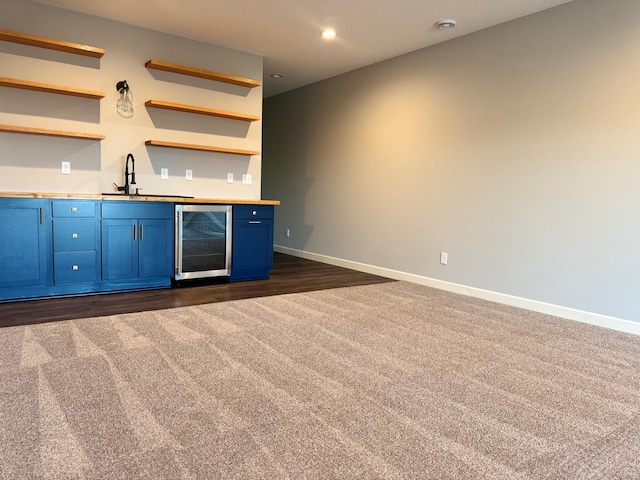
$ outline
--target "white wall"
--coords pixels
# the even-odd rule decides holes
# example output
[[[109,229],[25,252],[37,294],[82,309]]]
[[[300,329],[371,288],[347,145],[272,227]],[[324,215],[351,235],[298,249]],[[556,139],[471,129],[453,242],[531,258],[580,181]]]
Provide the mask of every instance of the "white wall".
[[[284,248],[443,281],[617,318],[640,321],[640,17],[640,2],[633,0],[579,0],[265,100],[263,195],[283,201],[276,213],[275,243]],[[441,251],[449,252],[449,265],[439,265]],[[291,228],[291,238],[284,237],[284,228]]]
[[[145,193],[177,194],[213,198],[260,199],[261,155],[245,156],[144,146],[145,140],[154,139],[261,151],[262,121],[249,123],[206,116],[147,108],[143,105],[149,98],[262,116],[262,87],[250,89],[202,79],[145,69],[145,62],[152,58],[262,81],[262,57],[29,2],[24,0],[3,0],[0,4],[1,28],[107,49],[101,60],[0,41],[0,76],[106,92],[104,100],[94,100],[0,87],[0,124],[5,124],[105,134],[107,138],[101,142],[0,132],[0,191],[96,193],[113,191],[112,182],[122,184],[124,159],[129,152],[135,156],[138,187]],[[125,119],[115,114],[116,82],[127,79],[133,93],[135,113],[133,119]],[[60,167],[62,160],[71,162],[71,176],[60,175]],[[242,185],[242,173],[252,173],[252,185]],[[160,168],[169,168],[170,180],[160,180]],[[235,184],[226,184],[226,172],[234,173]],[[185,169],[193,170],[193,181],[185,181]]]

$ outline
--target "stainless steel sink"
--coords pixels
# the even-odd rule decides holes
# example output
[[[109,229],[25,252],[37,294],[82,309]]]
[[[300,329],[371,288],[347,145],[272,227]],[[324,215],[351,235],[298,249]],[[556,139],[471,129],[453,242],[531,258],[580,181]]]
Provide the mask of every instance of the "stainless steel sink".
[[[129,198],[144,197],[158,197],[181,198],[188,199],[195,198],[192,196],[177,195],[163,194],[145,194],[147,193],[136,195],[126,195],[121,193],[113,192],[109,192],[107,193],[102,193],[102,195],[117,196]]]

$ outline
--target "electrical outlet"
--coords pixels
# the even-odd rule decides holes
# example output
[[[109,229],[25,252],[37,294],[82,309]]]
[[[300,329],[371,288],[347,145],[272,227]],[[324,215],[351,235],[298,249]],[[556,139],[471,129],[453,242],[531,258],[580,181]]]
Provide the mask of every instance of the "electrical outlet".
[[[192,170],[188,169],[187,169],[185,174],[185,178],[188,182],[189,181],[193,180],[193,174]]]
[[[242,177],[242,183],[245,184],[252,184],[252,175],[250,174],[243,174]]]
[[[288,229],[285,229],[285,237],[289,238],[290,236],[290,229],[286,228]]]
[[[440,263],[444,265],[446,265],[448,262],[448,253],[444,252],[441,252],[440,257]]]
[[[161,168],[161,179],[166,180],[169,178],[168,172],[168,168]]]
[[[234,181],[234,174],[232,173],[227,173],[227,183],[232,184]]]
[[[70,170],[70,162],[64,161],[62,161],[61,164],[61,174],[70,175],[71,171]]]

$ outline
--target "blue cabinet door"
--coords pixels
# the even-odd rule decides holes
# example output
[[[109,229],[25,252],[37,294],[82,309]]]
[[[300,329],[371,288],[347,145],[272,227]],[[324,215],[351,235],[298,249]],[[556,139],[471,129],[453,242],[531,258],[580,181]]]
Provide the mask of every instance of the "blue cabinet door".
[[[264,279],[269,277],[269,271],[273,265],[273,206],[241,205],[243,206],[234,206],[233,215],[233,240],[231,274],[230,280],[234,281],[258,279]]]
[[[173,204],[146,202],[102,202],[102,289],[111,290],[166,286],[170,285],[173,268],[174,255],[173,251]]]
[[[137,220],[131,219],[102,219],[102,276],[103,280],[120,280],[133,279],[138,277],[138,250],[139,246],[138,237],[138,224]]]
[[[32,199],[0,199],[0,287],[18,287],[46,285],[49,281],[51,259],[50,230],[49,226],[50,218],[50,203],[44,200]]]
[[[273,235],[272,222],[268,221],[262,221],[259,223],[251,223],[247,221],[234,222],[234,228],[233,233],[234,237],[232,270],[261,269],[268,269],[272,268],[273,248],[270,240]]]
[[[173,241],[173,222],[170,220],[154,219],[140,219],[139,224],[140,233],[139,240],[139,278],[160,277],[171,277],[173,273],[174,254]]]

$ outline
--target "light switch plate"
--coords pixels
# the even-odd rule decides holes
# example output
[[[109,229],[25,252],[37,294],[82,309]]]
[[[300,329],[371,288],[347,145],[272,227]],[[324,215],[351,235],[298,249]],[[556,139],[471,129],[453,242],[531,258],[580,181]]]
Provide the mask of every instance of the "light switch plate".
[[[187,169],[185,174],[185,178],[188,182],[189,181],[193,180],[193,174],[192,170],[188,169]]]
[[[234,174],[232,173],[227,173],[227,183],[229,183],[230,184],[234,182]]]
[[[64,161],[62,161],[61,164],[61,174],[70,175],[70,162]]]
[[[242,183],[245,184],[251,184],[252,182],[252,175],[250,174],[243,174],[242,179]]]
[[[168,168],[161,168],[161,179],[165,180],[168,179]]]

